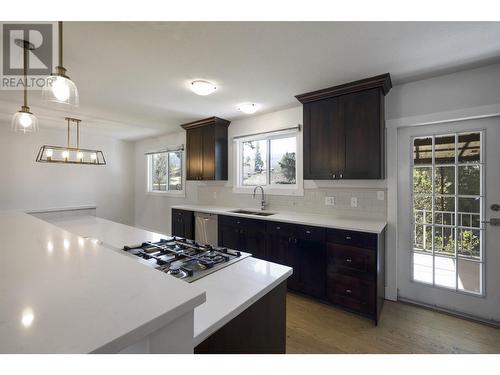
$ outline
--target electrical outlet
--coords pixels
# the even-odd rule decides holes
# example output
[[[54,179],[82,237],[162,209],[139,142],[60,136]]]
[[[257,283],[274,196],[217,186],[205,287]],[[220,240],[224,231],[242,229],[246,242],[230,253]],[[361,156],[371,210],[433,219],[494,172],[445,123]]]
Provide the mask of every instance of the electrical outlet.
[[[350,204],[351,202],[351,207],[352,207],[356,208],[358,205],[358,201],[357,197],[351,197]]]
[[[385,198],[385,196],[384,191],[377,191],[377,200],[383,201]]]
[[[335,204],[335,197],[325,197],[325,205],[328,206],[334,206]]]

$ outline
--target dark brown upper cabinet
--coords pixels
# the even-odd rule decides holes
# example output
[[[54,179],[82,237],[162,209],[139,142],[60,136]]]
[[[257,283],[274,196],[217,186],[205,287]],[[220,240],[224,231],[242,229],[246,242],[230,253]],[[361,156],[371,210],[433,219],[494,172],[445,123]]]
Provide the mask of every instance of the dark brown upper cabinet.
[[[384,98],[392,86],[389,73],[296,96],[303,105],[304,179],[384,179],[385,151],[385,133]]]
[[[209,118],[188,123],[181,125],[186,131],[186,165],[187,169],[186,174],[187,180],[228,180],[228,127],[231,122],[217,117]]]

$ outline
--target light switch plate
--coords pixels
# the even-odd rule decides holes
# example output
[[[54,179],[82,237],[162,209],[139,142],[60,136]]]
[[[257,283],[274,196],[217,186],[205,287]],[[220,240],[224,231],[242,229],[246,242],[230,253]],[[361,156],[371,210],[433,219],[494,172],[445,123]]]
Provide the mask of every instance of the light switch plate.
[[[334,206],[335,204],[335,197],[325,197],[325,205],[328,206]]]
[[[356,208],[358,205],[358,201],[357,197],[351,197],[351,202],[350,200],[351,206],[352,207]]]
[[[384,191],[377,191],[377,200],[383,201],[385,198],[385,196]]]

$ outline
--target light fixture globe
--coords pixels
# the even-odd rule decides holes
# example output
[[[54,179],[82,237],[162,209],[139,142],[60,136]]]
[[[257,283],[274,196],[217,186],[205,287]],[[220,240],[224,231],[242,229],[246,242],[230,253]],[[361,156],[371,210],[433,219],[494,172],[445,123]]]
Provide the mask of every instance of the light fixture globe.
[[[79,97],[77,88],[75,84],[66,74],[66,70],[63,65],[63,22],[58,22],[59,45],[58,56],[59,62],[51,76],[47,78],[46,83],[42,90],[42,102],[46,104],[54,103],[57,104],[69,105],[77,107],[79,106]]]
[[[46,79],[46,84],[42,90],[42,103],[56,103],[70,105],[77,107],[79,106],[79,97],[77,88],[75,84],[68,76],[55,74]]]
[[[36,117],[29,111],[29,107],[23,106],[21,110],[17,112],[13,115],[11,124],[12,126],[12,130],[16,132],[25,133],[23,134],[30,133],[35,133],[38,129],[38,121]]]
[[[211,94],[217,90],[217,89],[216,85],[211,82],[203,80],[196,80],[191,82],[190,87],[191,91],[192,91],[196,94],[202,96],[206,96]]]

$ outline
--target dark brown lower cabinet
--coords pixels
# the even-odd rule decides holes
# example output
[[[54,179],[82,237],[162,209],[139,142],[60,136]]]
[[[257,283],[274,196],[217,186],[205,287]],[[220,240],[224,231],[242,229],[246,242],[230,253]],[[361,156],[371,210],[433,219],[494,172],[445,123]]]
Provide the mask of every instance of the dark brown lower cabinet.
[[[254,257],[293,267],[293,274],[288,280],[288,289],[308,295],[371,318],[377,323],[384,296],[385,285],[384,270],[384,233],[379,235],[371,233],[331,229],[320,227],[250,219],[230,216],[219,215],[219,245],[252,253]]]
[[[171,222],[171,235],[176,236],[194,240],[194,212],[185,210],[176,209],[172,209]]]
[[[232,320],[193,349],[195,354],[285,354],[286,350],[286,282],[283,282],[265,295]]]

